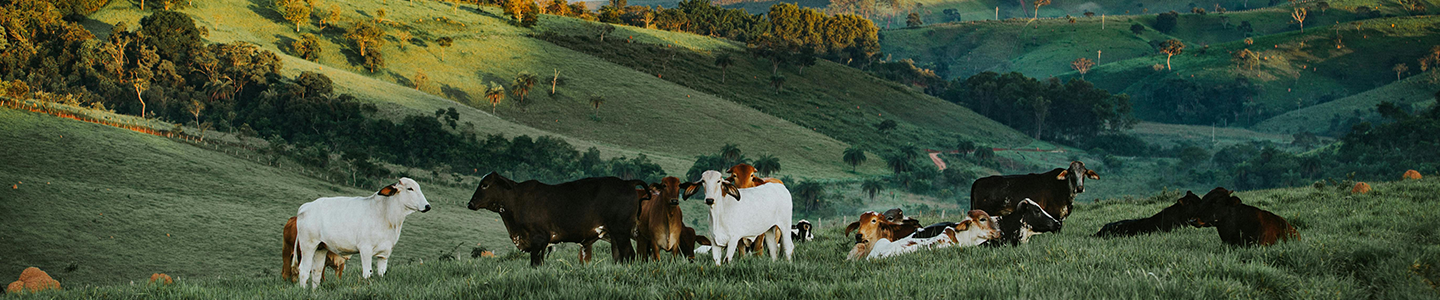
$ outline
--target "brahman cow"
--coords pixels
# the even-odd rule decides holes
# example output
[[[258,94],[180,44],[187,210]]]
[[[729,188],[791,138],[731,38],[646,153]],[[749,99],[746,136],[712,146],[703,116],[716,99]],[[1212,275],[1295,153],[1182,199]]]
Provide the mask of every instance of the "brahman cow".
[[[1015,246],[1021,243],[1028,243],[1029,237],[1035,234],[1060,230],[1063,224],[1047,212],[1037,203],[1029,199],[1025,199],[1017,205],[1015,210],[1011,215],[999,217],[998,223],[1001,233],[1001,238],[986,242],[987,245],[1000,246],[1006,243]]]
[[[530,253],[530,266],[542,265],[547,246],[553,243],[579,243],[582,247],[578,256],[581,263],[591,260],[592,244],[601,239],[610,241],[612,257],[616,262],[626,262],[634,258],[635,252],[630,242],[645,193],[637,194],[636,189],[647,189],[646,183],[639,180],[625,180],[615,177],[587,178],[555,185],[545,184],[535,180],[516,182],[493,172],[484,176],[468,204],[470,210],[486,209],[498,213],[517,249]]]
[[[958,223],[950,222],[937,223],[918,230],[912,235],[893,241],[886,239],[880,239],[872,245],[856,248],[859,253],[853,253],[857,258],[862,256],[868,259],[890,257],[926,249],[953,247],[968,247],[980,245],[986,241],[1001,237],[989,215],[980,210],[971,210],[967,218]]]
[[[363,272],[361,277],[369,279],[372,272],[371,259],[376,259],[376,269],[378,276],[384,276],[392,249],[398,240],[405,217],[414,212],[428,212],[431,208],[418,183],[409,178],[401,178],[397,183],[388,186],[367,197],[334,197],[320,198],[300,206],[296,217],[297,231],[296,246],[300,272],[298,283],[302,288],[309,281],[317,289],[321,280],[310,281],[312,276],[320,276],[325,266],[318,261],[327,251],[343,255],[360,254]],[[318,249],[321,243],[325,244],[329,251]]]
[[[1049,172],[1038,174],[991,176],[978,179],[972,184],[971,199],[971,209],[982,209],[992,216],[1006,216],[1012,213],[1023,199],[1030,199],[1037,203],[1047,212],[1061,222],[1070,215],[1075,195],[1084,192],[1084,178],[1099,179],[1098,174],[1086,168],[1083,162],[1073,160],[1068,169],[1057,168]]]
[[[1272,245],[1281,240],[1299,239],[1300,236],[1294,227],[1283,218],[1273,213],[1242,203],[1240,198],[1233,196],[1230,191],[1221,188],[1217,188],[1206,195],[1194,218],[1190,219],[1190,224],[1196,227],[1216,227],[1223,242],[1233,246],[1251,246],[1255,245],[1266,246]]]
[[[1189,220],[1193,218],[1202,199],[1192,192],[1187,191],[1185,196],[1177,199],[1176,203],[1147,218],[1125,220],[1109,223],[1103,226],[1095,236],[1100,237],[1125,237],[1156,232],[1168,232],[1176,228],[1188,225]]]
[[[696,186],[703,186],[706,204],[710,206],[712,239],[712,245],[718,248],[711,251],[716,264],[733,260],[738,245],[741,239],[772,233],[778,235],[778,239],[765,239],[765,243],[770,250],[772,261],[778,259],[779,252],[783,252],[787,261],[793,258],[794,243],[790,235],[781,232],[790,225],[792,214],[792,200],[788,189],[782,184],[765,184],[751,188],[739,189],[732,183],[723,179],[720,172],[713,170],[703,172],[700,182],[686,191],[687,198],[695,193]],[[722,261],[721,250],[726,252]]]
[[[857,244],[864,244],[856,247],[872,247],[881,240],[894,241],[912,234],[921,228],[917,220],[906,218],[903,223],[890,221],[883,215],[873,211],[863,213],[857,221],[849,224],[843,233],[847,235],[852,231],[856,231]],[[865,257],[869,250],[854,252],[848,259],[855,260]]]
[[[691,251],[685,251],[684,241],[682,239],[684,226],[682,222],[683,215],[679,205],[681,192],[695,183],[682,183],[677,177],[665,177],[659,182],[651,185],[648,190],[651,194],[649,200],[642,202],[637,223],[635,239],[639,254],[646,259],[660,260],[659,252],[664,251],[670,252],[674,255],[683,255],[693,259],[693,239],[690,246]]]
[[[283,229],[283,236],[282,257],[283,265],[281,273],[283,279],[293,282],[297,281],[299,272],[296,264],[293,259],[295,250],[295,244],[297,232],[297,228],[296,223],[297,217],[290,217],[285,225]],[[325,266],[329,267],[334,269],[337,276],[337,281],[341,279],[345,267],[345,263],[348,257],[342,257],[328,250],[323,242],[318,246],[317,251],[325,250],[326,254]],[[322,281],[327,278],[322,276]]]

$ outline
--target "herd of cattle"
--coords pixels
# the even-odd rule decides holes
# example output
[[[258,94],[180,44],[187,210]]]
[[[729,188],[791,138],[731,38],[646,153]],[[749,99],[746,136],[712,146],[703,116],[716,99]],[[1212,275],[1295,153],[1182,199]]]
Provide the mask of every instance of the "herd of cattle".
[[[519,183],[493,172],[483,177],[467,206],[471,210],[485,209],[499,214],[516,249],[529,253],[531,266],[539,266],[555,243],[580,243],[579,260],[589,262],[594,241],[608,240],[614,261],[628,262],[638,254],[645,259],[660,259],[661,251],[692,259],[698,253],[710,253],[716,265],[733,260],[736,254],[768,252],[772,260],[792,259],[796,243],[814,239],[810,222],[804,220],[792,225],[792,199],[783,181],[755,176],[753,166],[740,164],[728,169],[729,177],[715,170],[703,172],[700,180],[691,183],[669,176],[655,183],[611,177],[589,178],[553,185],[532,180]],[[1084,191],[1085,178],[1099,179],[1099,175],[1077,160],[1066,167],[1039,174],[994,176],[978,179],[972,184],[971,209],[959,222],[942,222],[926,226],[895,208],[885,213],[866,212],[843,230],[847,237],[853,230],[855,242],[849,260],[884,258],[934,248],[1017,245],[1027,242],[1032,235],[1061,230],[1072,209],[1075,195]],[[339,277],[349,256],[360,254],[363,278],[370,278],[372,258],[378,275],[384,275],[391,250],[398,240],[406,215],[431,209],[417,182],[405,177],[367,197],[327,197],[304,204],[285,225],[282,278],[317,288],[326,265],[333,268]],[[1225,188],[1216,188],[1202,197],[1189,193],[1152,217],[1119,221],[1105,225],[1095,236],[1114,237],[1169,231],[1183,226],[1216,227],[1223,241],[1234,246],[1266,245],[1300,236],[1284,219],[1272,213],[1244,204]],[[701,193],[710,212],[711,238],[699,235],[681,222],[680,201],[689,199]]]

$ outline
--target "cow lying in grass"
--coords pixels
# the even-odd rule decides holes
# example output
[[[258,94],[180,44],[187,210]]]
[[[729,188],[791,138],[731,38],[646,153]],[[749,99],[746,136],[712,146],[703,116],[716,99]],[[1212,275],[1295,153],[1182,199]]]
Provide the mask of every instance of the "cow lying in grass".
[[[911,235],[893,242],[886,239],[881,239],[873,244],[862,247],[861,252],[869,252],[862,255],[868,260],[896,256],[928,249],[954,247],[968,247],[980,245],[986,241],[998,238],[1002,235],[995,227],[988,214],[981,210],[971,210],[967,218],[958,223],[947,222],[931,225],[917,231]],[[851,253],[859,257],[862,253]]]
[[[1060,230],[1063,224],[1051,215],[1037,203],[1029,199],[1025,199],[1017,204],[1015,209],[1010,215],[999,218],[998,223],[1002,236],[998,239],[987,241],[986,245],[999,246],[1007,243],[1012,246],[1028,242],[1028,238],[1035,234]]]
[[[1296,229],[1283,218],[1273,213],[1242,203],[1240,198],[1234,196],[1228,191],[1222,188],[1217,188],[1206,195],[1197,211],[1196,215],[1190,219],[1190,224],[1196,227],[1215,227],[1223,242],[1233,246],[1269,246],[1283,240],[1297,239],[1301,238]]]
[[[1174,204],[1147,218],[1125,220],[1109,223],[1103,226],[1095,236],[1100,237],[1125,237],[1142,234],[1147,234],[1157,232],[1168,232],[1176,228],[1187,226],[1190,220],[1195,216],[1196,210],[1200,205],[1202,198],[1187,190],[1186,195],[1176,200]]]

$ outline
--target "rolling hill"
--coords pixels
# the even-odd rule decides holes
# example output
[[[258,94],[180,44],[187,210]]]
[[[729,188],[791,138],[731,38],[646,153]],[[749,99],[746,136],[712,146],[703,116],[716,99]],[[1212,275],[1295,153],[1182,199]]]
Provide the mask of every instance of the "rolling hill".
[[[1353,117],[1362,120],[1374,120],[1380,116],[1373,111],[1380,102],[1388,101],[1403,105],[1418,105],[1422,107],[1434,104],[1434,85],[1428,82],[1428,76],[1422,74],[1409,77],[1403,80],[1357,94],[1292,111],[1267,119],[1252,127],[1256,130],[1264,132],[1282,133],[1328,131],[1329,129],[1348,130],[1348,127],[1335,128],[1339,121],[1344,122]]]

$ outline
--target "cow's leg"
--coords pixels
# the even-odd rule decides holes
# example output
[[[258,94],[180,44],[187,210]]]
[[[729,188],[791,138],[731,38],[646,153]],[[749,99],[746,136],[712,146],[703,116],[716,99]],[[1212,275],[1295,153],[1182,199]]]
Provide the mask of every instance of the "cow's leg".
[[[382,250],[375,254],[376,259],[377,275],[383,277],[387,271],[388,265],[388,257],[390,254],[390,250]]]
[[[579,261],[583,264],[587,264],[591,260],[593,251],[593,240],[589,241],[581,242],[582,246],[579,253]]]
[[[528,237],[524,244],[528,247],[521,249],[531,254],[530,266],[537,267],[542,264],[549,251],[549,237],[542,233],[538,234],[534,234]]]
[[[317,248],[315,252],[311,254],[314,258],[312,269],[306,270],[304,272],[309,272],[314,286],[318,287],[325,280],[324,271],[326,267],[325,263],[329,252],[327,249],[321,249]]]
[[[712,248],[711,246],[710,252],[717,266],[721,265],[722,259],[722,252],[728,250],[726,249],[730,247],[721,246],[717,244],[712,244]]]
[[[653,242],[646,238],[651,235],[642,234],[636,238],[636,249],[639,256],[644,259],[649,260],[658,260],[658,255],[655,255],[654,251]]]
[[[726,247],[724,260],[727,262],[732,262],[735,254],[737,250],[741,238],[732,238],[733,240],[728,244],[732,246]]]
[[[786,232],[779,235],[780,245],[781,249],[783,249],[785,258],[788,261],[793,261],[793,254],[795,246],[794,241],[794,237]]]
[[[362,267],[362,278],[368,279],[371,277],[373,270],[372,264],[371,263],[375,252],[372,248],[367,245],[360,245],[359,253],[361,261]]]
[[[316,262],[315,253],[318,246],[319,242],[301,242],[298,239],[299,247],[294,255],[299,255],[298,278],[297,282],[299,287],[304,288],[313,275],[309,270],[313,270],[314,264],[324,263],[322,262]],[[318,287],[319,278],[314,278],[316,282],[315,287]]]
[[[767,230],[766,235],[770,234],[772,231],[776,235],[772,238],[766,238],[764,242],[773,261],[777,261],[780,250],[777,246],[780,242],[779,237],[780,230],[779,227],[775,227],[771,230]]]
[[[618,234],[611,232],[607,234],[612,247],[612,257],[617,262],[629,262],[635,258],[635,250],[631,243],[632,236],[628,230],[624,230]],[[623,226],[619,226],[615,228],[627,228]],[[633,223],[628,228],[634,228]]]

